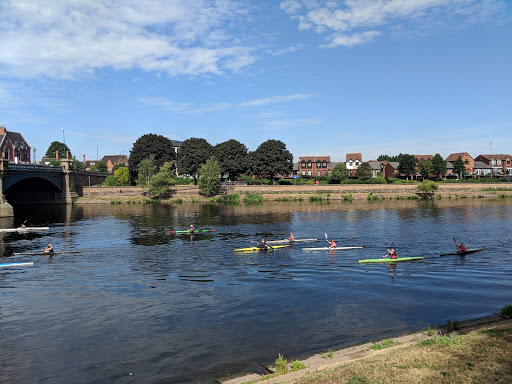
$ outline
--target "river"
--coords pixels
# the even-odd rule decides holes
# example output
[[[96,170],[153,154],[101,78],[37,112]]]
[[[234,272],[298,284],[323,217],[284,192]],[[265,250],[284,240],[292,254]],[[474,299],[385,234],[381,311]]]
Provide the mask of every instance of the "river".
[[[445,325],[448,319],[461,321],[497,313],[512,297],[512,253],[510,245],[512,222],[512,200],[462,199],[437,201],[405,201],[310,203],[281,202],[234,206],[221,204],[145,205],[90,205],[15,209],[16,218],[0,219],[0,228],[16,226],[26,220],[29,226],[50,226],[48,231],[24,234],[0,233],[0,263],[34,261],[34,267],[0,268],[0,383],[206,383],[232,372],[262,371],[258,363],[273,361],[279,353],[290,359],[315,351],[324,351],[412,330]],[[262,237],[268,240],[287,238],[292,231],[296,238],[318,238],[319,242],[303,243],[269,252],[249,253],[232,252],[235,248],[251,246]],[[399,263],[395,266],[377,264],[360,265],[357,260],[381,257],[392,243],[400,256],[425,256],[425,261]],[[83,253],[48,256],[18,256],[13,253],[40,250],[51,242],[57,250],[82,249]],[[301,248],[326,246],[325,233],[340,246],[364,246],[355,250],[306,252]],[[468,248],[485,247],[484,251],[463,257],[438,255],[455,250],[454,237]],[[216,231],[192,236],[167,234],[167,230],[187,228],[191,224]]]

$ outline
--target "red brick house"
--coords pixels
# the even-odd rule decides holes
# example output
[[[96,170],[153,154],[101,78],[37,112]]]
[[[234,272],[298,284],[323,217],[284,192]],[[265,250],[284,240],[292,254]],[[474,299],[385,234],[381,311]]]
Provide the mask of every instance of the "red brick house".
[[[474,160],[467,152],[463,152],[461,153],[454,153],[449,155],[445,160],[453,164],[458,158],[460,156],[465,164],[466,172],[471,175],[474,171]],[[448,168],[447,170],[448,174],[452,174],[453,172],[453,168]]]
[[[298,168],[298,172],[299,176],[304,177],[327,176],[329,170],[330,160],[330,156],[308,156],[304,157],[299,157]]]
[[[7,131],[3,124],[0,128],[0,153],[2,158],[7,159],[12,163],[29,164],[31,163],[31,147],[29,146],[21,133]]]
[[[112,170],[114,166],[119,164],[124,163],[127,168],[128,166],[128,156],[126,155],[114,155],[110,156],[105,156],[101,159],[107,164],[108,172],[112,172]]]
[[[503,154],[487,155],[483,154],[476,157],[474,161],[480,161],[489,166],[492,170],[492,175],[497,175],[504,174],[508,175],[512,174],[512,156],[507,154]]]

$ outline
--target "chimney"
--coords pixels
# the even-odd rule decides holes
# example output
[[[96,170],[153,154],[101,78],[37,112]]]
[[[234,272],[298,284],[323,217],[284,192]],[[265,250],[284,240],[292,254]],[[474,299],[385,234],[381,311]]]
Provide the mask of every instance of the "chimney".
[[[83,154],[83,163],[85,164],[86,163],[85,154]]]
[[[59,153],[60,152],[56,151],[56,160],[60,159],[59,158]]]
[[[0,135],[5,135],[6,133],[6,129],[4,125],[1,125],[0,128]]]
[[[70,159],[69,158],[69,151],[66,151],[66,160]]]

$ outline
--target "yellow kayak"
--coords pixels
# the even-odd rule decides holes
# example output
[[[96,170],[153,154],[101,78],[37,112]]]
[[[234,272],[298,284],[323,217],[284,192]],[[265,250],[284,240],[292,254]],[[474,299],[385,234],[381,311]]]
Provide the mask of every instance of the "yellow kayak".
[[[280,245],[278,246],[268,246],[268,248],[267,249],[263,249],[258,247],[252,247],[244,248],[234,249],[234,251],[262,251],[275,249],[279,248],[290,247],[290,245]]]

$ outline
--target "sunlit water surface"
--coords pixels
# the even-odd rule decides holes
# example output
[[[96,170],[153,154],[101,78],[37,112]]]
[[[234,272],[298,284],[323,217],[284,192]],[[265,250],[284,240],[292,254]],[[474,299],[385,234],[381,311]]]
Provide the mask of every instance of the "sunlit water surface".
[[[258,363],[274,360],[280,352],[291,359],[310,352],[325,350],[446,323],[447,319],[460,321],[495,314],[512,298],[510,232],[512,225],[512,203],[505,201],[476,201],[460,202],[382,202],[358,204],[274,203],[252,206],[201,205],[155,206],[127,205],[120,206],[100,205],[16,210],[16,218],[0,220],[3,229],[18,225],[23,221],[35,226],[50,226],[50,231],[26,234],[0,234],[1,262],[34,261],[34,267],[0,268],[0,383],[151,383],[206,382],[236,371],[259,371]],[[271,252],[247,253],[232,252],[235,248],[251,246],[262,237],[269,240],[286,238],[292,231],[296,238],[318,238],[317,243],[301,243]],[[392,243],[400,256],[425,256],[425,261],[385,265],[381,264],[361,265],[357,260],[381,257]],[[43,249],[50,241],[57,250],[78,249],[84,253],[52,256],[15,256],[14,252],[26,252]],[[361,246],[365,248],[332,253],[327,251],[307,252],[301,248],[326,246],[325,233],[340,246]],[[438,255],[455,249],[453,237],[470,248],[485,247],[485,251],[461,257]],[[206,234],[174,236],[166,231],[190,226],[217,230]]]

